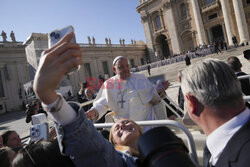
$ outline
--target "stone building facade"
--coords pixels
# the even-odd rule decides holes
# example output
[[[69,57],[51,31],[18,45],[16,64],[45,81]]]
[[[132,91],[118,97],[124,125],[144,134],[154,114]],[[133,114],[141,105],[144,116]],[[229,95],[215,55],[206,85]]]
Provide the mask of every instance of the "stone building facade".
[[[81,66],[80,70],[66,76],[66,80],[68,78],[73,89],[73,94],[80,90],[80,83],[85,82],[89,79],[98,80],[99,76],[101,76],[106,79],[114,75],[112,69],[112,62],[114,58],[121,55],[127,57],[129,61],[130,67],[133,67],[143,65],[146,61],[147,57],[146,56],[146,44],[131,44],[127,45],[123,44],[95,44],[88,43],[90,44],[79,44],[83,52],[83,60],[84,64]],[[28,63],[32,65],[35,70],[37,68],[42,51],[48,48],[48,41],[47,34],[34,33],[23,43],[28,46],[26,48],[26,54]]]
[[[207,44],[212,44],[218,41],[224,41],[229,45],[233,45],[232,41],[232,37],[235,36],[240,44],[244,43],[245,44],[249,41],[250,23],[250,0],[139,0],[139,5],[136,9],[141,16],[141,20],[145,32],[146,42],[150,55],[151,61],[154,61],[172,56],[195,48],[200,45]]]
[[[26,45],[21,44],[23,43],[12,42],[8,42],[2,43],[0,41],[0,114],[5,112],[8,111],[13,111],[20,110],[23,106],[23,102],[25,98],[24,90],[22,85],[30,80],[29,76],[28,65],[26,58],[25,49]]]
[[[40,59],[41,53],[48,48],[48,41],[47,34],[36,33],[32,33],[24,43],[18,42],[10,42],[8,41],[0,42],[0,114],[9,111],[15,111],[23,109],[23,102],[27,102],[27,97],[25,94],[25,89],[24,84],[32,86],[32,81]],[[86,82],[88,78],[92,78],[94,80],[98,79],[100,75],[104,78],[108,78],[114,75],[112,69],[112,62],[115,57],[121,55],[127,57],[131,67],[143,65],[147,59],[146,45],[142,43],[127,44],[113,44],[109,43],[105,44],[93,44],[79,44],[83,51],[83,64],[79,71],[73,73],[65,76],[62,86],[72,86],[72,93],[76,94],[80,88],[80,83]]]

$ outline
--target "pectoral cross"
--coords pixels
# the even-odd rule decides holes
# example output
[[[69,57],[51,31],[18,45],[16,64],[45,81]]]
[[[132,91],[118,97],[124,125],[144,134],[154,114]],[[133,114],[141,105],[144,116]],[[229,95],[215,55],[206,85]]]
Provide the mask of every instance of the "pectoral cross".
[[[125,106],[123,105],[126,101],[123,99],[125,91],[124,90],[122,94],[121,90],[120,93],[117,93],[121,95],[121,100],[117,102],[120,103],[121,103],[121,108],[123,108]]]

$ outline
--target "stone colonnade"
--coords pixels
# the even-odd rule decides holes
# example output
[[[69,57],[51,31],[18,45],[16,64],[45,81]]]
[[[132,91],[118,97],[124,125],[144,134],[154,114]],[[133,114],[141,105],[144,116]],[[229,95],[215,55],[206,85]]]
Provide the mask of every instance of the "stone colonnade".
[[[249,41],[249,34],[246,21],[243,5],[241,0],[232,0],[236,19],[237,26],[239,34],[240,39],[240,43],[243,43]],[[194,20],[195,20],[198,37],[198,44],[208,43],[207,42],[205,34],[204,27],[201,17],[201,14],[199,8],[198,1],[196,0],[191,0],[192,7],[194,12]],[[223,14],[225,25],[227,37],[228,37],[229,45],[231,45],[233,44],[231,39],[232,39],[233,34],[232,25],[232,19],[230,15],[229,7],[229,3],[228,0],[220,0]]]

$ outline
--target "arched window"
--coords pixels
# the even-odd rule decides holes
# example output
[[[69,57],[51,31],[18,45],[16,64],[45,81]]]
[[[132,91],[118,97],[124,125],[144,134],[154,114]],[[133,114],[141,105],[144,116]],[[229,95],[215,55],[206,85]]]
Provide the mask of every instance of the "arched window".
[[[158,14],[155,18],[155,23],[157,31],[158,30],[161,28],[161,23],[160,16]]]
[[[186,18],[187,17],[187,13],[186,6],[183,2],[180,6],[181,18]]]

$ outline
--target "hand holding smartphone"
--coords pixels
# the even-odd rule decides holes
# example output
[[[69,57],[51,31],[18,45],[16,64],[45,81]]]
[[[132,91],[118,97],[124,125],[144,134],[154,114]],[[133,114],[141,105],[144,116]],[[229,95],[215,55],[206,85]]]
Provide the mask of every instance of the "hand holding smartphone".
[[[61,29],[57,29],[48,34],[48,45],[49,45],[48,47],[50,48],[60,41],[64,36],[72,32],[74,32],[74,28],[72,26],[68,26],[66,27],[65,27]],[[69,41],[72,43],[76,43],[76,41],[75,36]]]
[[[48,34],[48,44],[49,46],[47,47],[51,48],[52,47],[60,41],[63,37],[72,32],[74,32],[74,28],[71,26],[67,26],[61,29],[57,29]],[[80,66],[74,68],[69,72],[67,73],[70,74],[80,69]],[[69,42],[72,43],[76,43],[76,41],[75,34]]]
[[[32,118],[32,126],[30,128],[30,137],[31,141],[30,139],[31,143],[32,141],[36,141],[41,139],[46,140],[48,140],[48,130],[49,132],[48,126],[47,119],[44,113],[39,113],[41,114],[33,115]]]
[[[70,28],[64,28],[64,29],[52,31],[52,32],[48,34],[49,42],[51,48],[44,51],[42,54],[37,71],[35,76],[34,81],[33,87],[37,97],[45,104],[50,104],[54,102],[57,98],[56,90],[57,90],[59,85],[63,78],[63,76],[73,69],[75,67],[81,66],[83,64],[82,57],[82,52],[80,46],[76,44],[72,44],[71,41],[75,33],[70,33],[74,29]],[[70,30],[68,31],[62,31],[64,30]]]

